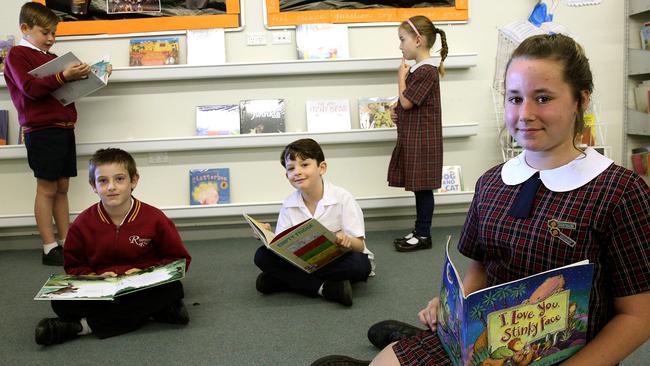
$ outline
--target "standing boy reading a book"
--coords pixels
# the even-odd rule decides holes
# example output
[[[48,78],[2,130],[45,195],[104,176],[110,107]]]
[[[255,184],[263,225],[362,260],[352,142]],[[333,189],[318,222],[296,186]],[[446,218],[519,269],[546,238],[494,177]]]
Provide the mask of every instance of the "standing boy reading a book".
[[[327,170],[324,154],[319,144],[312,139],[300,139],[286,146],[280,157],[282,166],[286,169],[287,178],[296,191],[284,200],[278,219],[276,230],[276,234],[313,217],[329,230],[336,234],[336,244],[350,251],[309,275],[262,245],[257,251],[254,260],[256,265],[263,271],[257,278],[256,287],[259,292],[266,294],[282,291],[290,291],[314,297],[321,296],[328,300],[351,306],[353,301],[351,283],[366,281],[373,270],[373,255],[365,246],[365,233],[363,213],[352,195],[347,191],[324,180],[323,176]]]
[[[179,259],[186,259],[186,270],[189,269],[191,258],[180,237],[173,222],[158,209],[142,202],[131,195],[137,185],[139,178],[135,162],[131,155],[121,149],[99,149],[92,157],[89,164],[89,182],[93,190],[100,197],[100,202],[83,211],[72,223],[64,250],[66,273],[74,275],[98,275],[107,276],[128,275],[150,267],[167,264]],[[59,318],[44,318],[38,324],[35,331],[36,344],[47,345],[61,343],[81,335],[93,333],[102,339],[136,330],[151,318],[157,321],[175,324],[188,324],[189,316],[182,300],[184,296],[182,282],[176,281],[117,297],[114,301],[80,300],[52,300],[52,308]]]
[[[505,83],[505,125],[524,151],[520,155],[487,171],[479,179],[458,246],[460,252],[471,259],[463,284],[466,293],[519,279],[587,259],[593,264],[592,287],[588,309],[587,343],[575,354],[562,362],[562,366],[611,365],[619,363],[650,338],[650,189],[640,176],[620,166],[591,148],[581,149],[575,144],[584,124],[584,112],[588,106],[593,88],[593,79],[588,60],[581,46],[569,37],[559,34],[530,36],[515,49],[506,68]],[[439,300],[435,297],[418,315],[428,329],[410,338],[400,339],[400,333],[419,333],[410,327],[386,322],[384,328],[369,332],[374,344],[385,347],[373,361],[372,365],[452,365],[436,333]],[[331,356],[315,362],[312,366],[369,364],[345,357]],[[487,357],[492,352],[478,342],[474,346],[474,357]],[[549,341],[548,347],[556,347],[555,339]]]
[[[65,240],[69,225],[68,191],[69,178],[77,175],[74,127],[77,120],[77,114],[74,104],[64,106],[50,94],[65,83],[86,77],[91,70],[87,64],[72,65],[57,74],[41,78],[36,78],[30,75],[30,71],[58,57],[49,51],[55,41],[55,33],[59,19],[49,8],[37,2],[27,2],[22,6],[19,17],[20,29],[24,37],[17,46],[11,48],[6,58],[4,75],[9,92],[18,114],[19,123],[24,130],[24,140],[27,151],[29,165],[37,180],[34,213],[38,229],[43,245],[42,263],[46,265],[63,265],[62,245]],[[59,243],[55,237],[52,218],[56,224]]]

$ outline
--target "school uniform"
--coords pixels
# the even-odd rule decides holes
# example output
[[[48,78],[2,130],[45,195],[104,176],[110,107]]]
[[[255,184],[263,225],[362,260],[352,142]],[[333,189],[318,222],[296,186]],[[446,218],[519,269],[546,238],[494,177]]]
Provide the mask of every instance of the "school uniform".
[[[186,259],[186,271],[189,267],[192,258],[183,244],[174,224],[162,211],[133,198],[131,209],[120,225],[115,225],[100,202],[83,211],[70,226],[64,249],[64,268],[67,274],[81,275],[93,273],[99,274],[110,271],[120,275],[133,268],[142,269],[169,263],[181,258]],[[62,320],[78,320],[85,317],[94,334],[101,338],[109,337],[137,329],[153,315],[184,297],[181,281],[170,283],[119,297],[113,301],[92,301],[76,300],[51,302],[53,310]]]
[[[367,280],[368,276],[374,275],[374,254],[366,248],[364,242],[364,249],[362,253],[352,251],[347,253],[314,272],[309,274],[296,267],[268,249],[264,245],[257,249],[254,260],[256,265],[263,271],[281,281],[289,290],[311,296],[317,296],[318,290],[325,281],[337,281],[348,280],[352,283]],[[284,200],[278,219],[276,230],[276,234],[311,218],[315,218],[329,230],[333,232],[343,231],[348,235],[354,237],[365,237],[365,226],[361,209],[352,195],[348,191],[323,180],[324,189],[323,197],[318,203],[313,216],[303,201],[301,193],[297,190]]]
[[[615,316],[613,299],[650,291],[650,189],[640,176],[615,164],[589,147],[585,153],[566,165],[552,170],[537,171],[525,163],[525,151],[517,157],[486,172],[477,182],[474,196],[458,246],[460,253],[483,264],[487,272],[487,286],[503,283],[586,259],[594,264],[593,284],[589,307],[588,342]],[[436,335],[428,331],[419,336],[399,342],[393,347],[402,365],[451,365]],[[530,212],[512,210],[523,198],[518,194],[530,184],[540,184],[532,193]],[[562,227],[571,227],[575,223],[575,229],[551,230],[553,225],[551,220],[569,224]]]

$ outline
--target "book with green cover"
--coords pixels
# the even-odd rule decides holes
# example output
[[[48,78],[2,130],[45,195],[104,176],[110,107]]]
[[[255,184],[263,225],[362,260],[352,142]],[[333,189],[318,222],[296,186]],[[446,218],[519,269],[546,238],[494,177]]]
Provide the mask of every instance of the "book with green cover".
[[[148,268],[132,274],[113,277],[96,275],[78,275],[56,274],[51,275],[35,296],[34,300],[112,300],[119,296],[179,280],[185,277],[185,259],[179,259],[167,264]]]

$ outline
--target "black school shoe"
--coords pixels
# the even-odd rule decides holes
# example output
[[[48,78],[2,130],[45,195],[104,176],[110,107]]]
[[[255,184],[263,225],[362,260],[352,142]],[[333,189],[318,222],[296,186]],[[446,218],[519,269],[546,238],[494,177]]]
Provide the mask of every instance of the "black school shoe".
[[[415,230],[412,231],[403,237],[394,239],[393,243],[395,244],[393,245],[399,245],[397,244],[403,243],[415,236]]]
[[[261,272],[258,276],[256,280],[256,290],[264,294],[268,294],[285,291],[287,289],[285,284],[276,278],[265,272]]]
[[[353,302],[352,295],[352,290],[350,282],[347,280],[342,281],[325,281],[323,285],[322,295],[325,299],[336,302],[346,306],[352,306]]]
[[[432,243],[430,237],[426,237],[414,236],[414,237],[402,243],[395,244],[395,247],[398,252],[406,252],[415,251],[421,249],[428,249],[432,248]]]
[[[61,245],[57,245],[56,247],[52,249],[46,254],[42,252],[42,264],[52,266],[63,266],[64,261],[63,252],[63,248]]]
[[[83,329],[79,322],[71,321],[65,321],[58,318],[43,318],[37,325],[35,331],[35,340],[38,345],[47,345],[58,344],[78,337],[78,333]]]
[[[178,324],[185,325],[189,323],[189,314],[186,308],[182,299],[179,299],[167,307],[156,313],[152,317],[154,321],[171,324]]]
[[[405,323],[394,320],[387,320],[374,324],[368,331],[367,336],[370,342],[376,347],[380,349],[384,348],[393,342],[412,337],[424,332],[426,330]]]
[[[335,355],[329,355],[331,356],[326,356],[319,359],[313,362],[310,366],[365,366],[369,365],[371,361],[367,361],[355,359],[347,356]]]

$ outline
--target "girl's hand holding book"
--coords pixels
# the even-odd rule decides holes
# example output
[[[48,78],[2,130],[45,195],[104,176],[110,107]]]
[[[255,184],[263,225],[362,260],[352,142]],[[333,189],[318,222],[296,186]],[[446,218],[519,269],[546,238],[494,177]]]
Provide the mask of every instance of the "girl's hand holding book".
[[[421,322],[428,327],[433,331],[435,331],[437,323],[437,311],[439,303],[439,298],[435,297],[430,301],[427,306],[418,313],[418,316]]]

